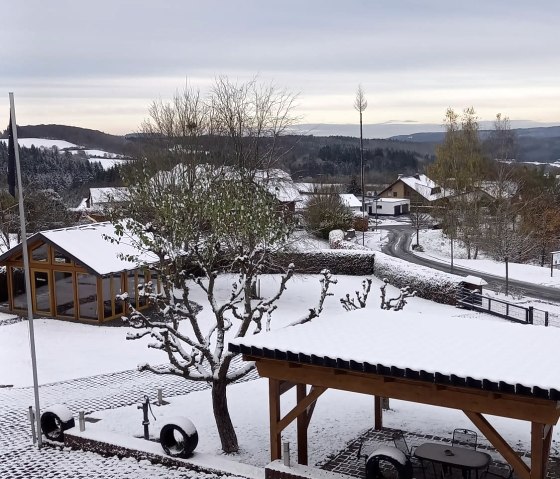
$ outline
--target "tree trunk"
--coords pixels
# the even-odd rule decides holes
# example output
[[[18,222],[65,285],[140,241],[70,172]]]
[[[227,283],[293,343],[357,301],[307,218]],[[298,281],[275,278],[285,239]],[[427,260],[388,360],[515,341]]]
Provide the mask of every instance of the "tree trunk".
[[[221,441],[222,449],[225,453],[232,453],[237,452],[239,448],[237,438],[231,419],[227,403],[226,386],[225,380],[217,380],[212,383],[212,398],[214,415],[219,435]]]

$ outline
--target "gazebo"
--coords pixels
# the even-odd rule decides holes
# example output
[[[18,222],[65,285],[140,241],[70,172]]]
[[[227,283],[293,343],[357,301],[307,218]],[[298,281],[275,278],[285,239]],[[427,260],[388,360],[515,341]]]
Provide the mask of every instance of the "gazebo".
[[[111,223],[105,222],[45,231],[35,234],[27,239],[30,266],[33,313],[49,317],[99,323],[119,318],[126,313],[123,302],[115,299],[116,294],[127,292],[138,309],[147,307],[146,299],[138,295],[138,285],[158,278],[146,267],[139,268],[137,263],[130,260],[130,256],[137,256],[141,264],[156,263],[157,257],[141,252],[125,241],[118,244],[107,239],[115,236],[115,228]],[[0,264],[6,266],[9,310],[15,312],[24,312],[27,308],[22,249],[21,243],[0,256]]]
[[[269,378],[270,434],[271,460],[279,459],[281,452],[281,433],[292,421],[297,420],[298,463],[307,464],[307,430],[316,401],[326,389],[331,388],[374,395],[374,427],[382,428],[381,398],[386,397],[462,410],[522,479],[541,479],[545,478],[553,428],[560,416],[560,370],[554,366],[560,358],[560,329],[517,324],[481,319],[410,315],[405,312],[359,310],[340,317],[319,318],[311,322],[249,337],[236,339],[229,343],[229,351],[242,354],[246,361],[255,361],[260,376]],[[531,467],[527,465],[484,415],[492,415],[528,421],[531,425]],[[281,395],[296,386],[297,405],[282,418],[280,407]]]

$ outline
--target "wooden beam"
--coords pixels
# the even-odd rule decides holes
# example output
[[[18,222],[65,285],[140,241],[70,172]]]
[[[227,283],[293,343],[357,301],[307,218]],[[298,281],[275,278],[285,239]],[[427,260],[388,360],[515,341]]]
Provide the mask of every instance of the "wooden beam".
[[[464,412],[467,416],[511,466],[514,470],[516,475],[521,479],[532,479],[531,471],[527,465],[523,462],[521,458],[501,436],[483,416],[479,413],[464,410]]]
[[[320,395],[327,389],[319,386],[311,390],[308,395],[305,396],[301,402],[298,402],[298,404],[278,422],[278,432],[280,432],[288,426],[292,422],[314,402],[315,402]]]
[[[273,461],[281,458],[281,429],[279,429],[278,424],[280,420],[280,382],[275,379],[269,379],[269,403],[270,425],[270,447],[271,461]]]
[[[308,427],[309,423],[308,418],[308,409],[305,409],[301,414],[297,416],[297,439],[298,459],[298,463],[304,465],[308,465]],[[304,400],[307,395],[307,386],[304,384],[297,384],[296,393],[297,402],[298,404]]]
[[[280,395],[282,395],[287,392],[291,389],[296,386],[296,384],[292,382],[288,381],[280,381]]]
[[[377,430],[381,430],[383,427],[383,418],[382,399],[380,396],[376,395],[374,397],[374,429]]]
[[[297,367],[291,367],[289,362],[245,356],[245,359],[256,361],[258,372],[263,377],[285,380],[312,385],[392,398],[462,410],[467,410],[481,413],[537,422],[545,424],[556,424],[560,416],[556,401],[510,394],[492,392],[471,388],[431,383],[425,381],[392,377],[390,381],[385,380],[386,376],[376,374],[344,370],[312,365],[301,364]]]

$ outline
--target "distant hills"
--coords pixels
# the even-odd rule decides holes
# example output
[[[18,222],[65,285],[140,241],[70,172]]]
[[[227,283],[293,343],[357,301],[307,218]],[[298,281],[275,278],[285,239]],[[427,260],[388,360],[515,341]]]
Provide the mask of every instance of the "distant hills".
[[[409,123],[367,124],[363,126],[366,148],[386,148],[410,151],[423,157],[435,154],[435,148],[443,139],[445,134],[441,125],[431,124]],[[96,148],[126,155],[133,155],[138,139],[133,135],[121,136],[108,134],[100,131],[71,126],[51,124],[41,125],[20,126],[18,130],[20,138],[47,138],[63,140],[88,148]],[[518,140],[517,160],[523,162],[531,162],[552,163],[560,158],[560,126],[541,126],[537,123],[526,121],[512,121],[512,126]],[[306,149],[304,145],[313,150],[324,145],[340,144],[345,145],[355,144],[359,131],[357,125],[341,124],[302,124],[292,128],[292,133],[302,135],[306,138],[298,141],[300,149]],[[482,139],[486,138],[491,130],[485,129],[480,131]],[[481,128],[491,128],[491,122],[481,122]],[[401,132],[399,135],[389,133]],[[287,143],[294,142],[288,138]],[[421,133],[417,130],[425,128]]]

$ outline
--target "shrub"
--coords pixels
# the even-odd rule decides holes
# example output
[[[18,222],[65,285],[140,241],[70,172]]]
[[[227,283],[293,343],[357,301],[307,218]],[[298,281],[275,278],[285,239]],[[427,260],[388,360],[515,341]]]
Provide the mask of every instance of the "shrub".
[[[351,228],[353,217],[351,210],[343,204],[338,193],[329,190],[320,193],[310,198],[304,211],[303,216],[308,230],[321,238],[328,239],[330,231],[338,229],[345,230]]]

